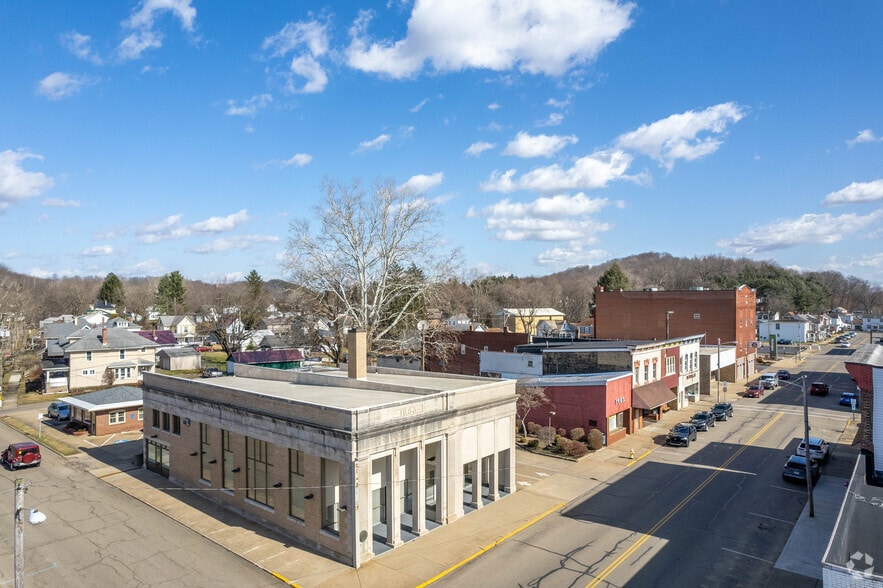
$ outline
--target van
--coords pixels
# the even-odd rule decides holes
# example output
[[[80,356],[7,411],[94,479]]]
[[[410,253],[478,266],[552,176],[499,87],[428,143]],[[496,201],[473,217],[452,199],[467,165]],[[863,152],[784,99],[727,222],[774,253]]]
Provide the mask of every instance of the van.
[[[26,466],[39,466],[41,462],[41,454],[39,444],[32,442],[11,443],[2,453],[0,460],[12,470]]]
[[[776,373],[765,373],[761,375],[760,384],[766,389],[775,389],[778,385],[778,379]]]

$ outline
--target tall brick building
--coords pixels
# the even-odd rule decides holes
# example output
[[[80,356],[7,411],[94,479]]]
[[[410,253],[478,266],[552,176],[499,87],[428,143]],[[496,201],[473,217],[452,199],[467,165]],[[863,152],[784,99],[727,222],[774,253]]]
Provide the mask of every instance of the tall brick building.
[[[679,290],[607,291],[601,286],[595,287],[595,339],[658,340],[704,334],[703,345],[712,346],[723,345],[736,347],[736,360],[732,374],[722,374],[723,379],[740,380],[754,374],[756,353],[752,343],[756,338],[756,291],[744,285],[732,290]]]

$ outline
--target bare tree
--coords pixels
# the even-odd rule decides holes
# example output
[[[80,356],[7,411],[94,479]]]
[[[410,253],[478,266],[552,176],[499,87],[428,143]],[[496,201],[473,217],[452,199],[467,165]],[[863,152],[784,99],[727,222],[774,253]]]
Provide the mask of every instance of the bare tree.
[[[359,182],[346,185],[325,180],[323,204],[312,211],[318,225],[315,232],[308,219],[300,219],[292,223],[283,266],[292,282],[313,294],[316,308],[322,313],[330,297],[341,308],[349,325],[366,330],[370,349],[394,348],[399,343],[389,338],[412,320],[414,308],[431,306],[437,285],[454,275],[460,251],[447,251],[435,228],[440,221],[433,202],[404,187],[397,187],[390,181],[377,183],[368,194]]]
[[[516,383],[516,391],[517,395],[516,408],[517,416],[521,422],[523,434],[527,436],[527,429],[526,424],[529,413],[534,409],[544,405],[554,409],[554,407],[542,386],[529,385],[520,381]]]

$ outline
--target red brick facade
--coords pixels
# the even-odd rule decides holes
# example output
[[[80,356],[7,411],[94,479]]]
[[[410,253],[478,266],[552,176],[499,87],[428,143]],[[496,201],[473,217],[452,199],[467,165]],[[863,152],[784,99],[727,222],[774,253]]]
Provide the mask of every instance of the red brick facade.
[[[540,407],[530,414],[530,420],[544,426],[548,424],[550,412],[554,411],[555,415],[551,416],[551,425],[556,428],[563,428],[569,433],[572,428],[582,427],[587,433],[592,429],[600,429],[605,435],[608,446],[624,438],[631,433],[632,379],[629,375],[608,382],[604,385],[566,386],[547,385],[543,388],[552,405]],[[623,412],[622,426],[611,430],[609,424],[609,418]]]
[[[523,333],[486,332],[471,331],[456,331],[457,344],[444,362],[438,357],[431,357],[428,350],[425,370],[431,372],[457,374],[475,376],[480,376],[480,351],[512,352],[517,345],[529,343],[529,336]]]
[[[102,436],[117,433],[142,430],[144,424],[143,419],[143,413],[140,413],[141,407],[125,409],[116,409],[108,411],[97,411],[92,413],[92,429],[89,433],[96,436]],[[124,413],[124,422],[111,424],[110,421],[111,414],[114,414],[116,419],[120,417],[120,413]]]

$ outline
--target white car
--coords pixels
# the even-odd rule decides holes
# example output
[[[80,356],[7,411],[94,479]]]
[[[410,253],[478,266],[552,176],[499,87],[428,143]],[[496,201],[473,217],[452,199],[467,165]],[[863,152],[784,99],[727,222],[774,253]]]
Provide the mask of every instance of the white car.
[[[766,389],[775,389],[778,385],[778,379],[776,373],[763,373],[760,378],[760,384]]]
[[[830,450],[828,442],[823,439],[815,437],[809,437],[810,449],[810,458],[817,461],[826,462],[830,456]],[[797,455],[805,456],[805,444],[803,440],[801,440],[796,451]]]

